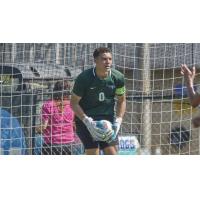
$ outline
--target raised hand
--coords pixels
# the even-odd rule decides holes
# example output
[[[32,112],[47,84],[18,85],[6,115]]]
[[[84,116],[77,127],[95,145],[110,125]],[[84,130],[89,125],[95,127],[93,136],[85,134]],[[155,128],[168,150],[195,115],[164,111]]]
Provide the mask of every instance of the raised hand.
[[[190,69],[189,69],[186,64],[182,64],[181,67],[181,74],[185,77],[186,81],[186,84],[190,86],[193,86],[194,78],[195,78],[196,70],[194,66],[191,71]]]

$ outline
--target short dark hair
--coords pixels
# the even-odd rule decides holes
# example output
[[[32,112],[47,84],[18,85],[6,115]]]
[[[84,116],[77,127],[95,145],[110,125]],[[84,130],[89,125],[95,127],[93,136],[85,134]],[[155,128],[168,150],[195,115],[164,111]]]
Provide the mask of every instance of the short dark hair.
[[[110,49],[106,47],[98,47],[100,48],[96,48],[93,54],[94,59],[96,59],[100,54],[107,53],[112,53]]]
[[[61,81],[57,81],[54,86],[53,93],[53,99],[56,100],[60,100],[64,98],[62,97],[68,97],[70,94],[71,85],[69,81],[65,80]]]

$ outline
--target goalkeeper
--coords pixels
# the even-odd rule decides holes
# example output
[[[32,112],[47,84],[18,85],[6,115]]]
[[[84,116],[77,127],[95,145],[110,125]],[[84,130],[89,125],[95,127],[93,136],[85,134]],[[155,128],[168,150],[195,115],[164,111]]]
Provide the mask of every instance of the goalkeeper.
[[[75,120],[76,124],[76,128],[77,134],[81,140],[83,144],[87,155],[98,155],[101,149],[105,153],[103,154],[112,155],[117,154],[118,136],[117,136],[119,131],[123,116],[124,116],[126,105],[125,90],[124,75],[118,71],[112,68],[112,56],[111,52],[108,48],[100,47],[95,50],[93,54],[95,65],[94,67],[86,70],[79,75],[76,80],[73,89],[72,93],[71,104],[76,116]],[[112,123],[113,129],[112,133],[106,139],[102,137],[103,133],[100,129],[96,127],[95,122],[99,120],[107,120]]]

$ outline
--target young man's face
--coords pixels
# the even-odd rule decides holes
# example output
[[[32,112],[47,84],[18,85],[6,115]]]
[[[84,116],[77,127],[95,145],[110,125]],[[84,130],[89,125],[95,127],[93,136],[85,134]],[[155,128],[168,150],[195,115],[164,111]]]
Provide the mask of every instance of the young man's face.
[[[111,53],[105,53],[101,54],[95,59],[96,67],[99,69],[107,71],[110,70],[112,63],[112,57]]]

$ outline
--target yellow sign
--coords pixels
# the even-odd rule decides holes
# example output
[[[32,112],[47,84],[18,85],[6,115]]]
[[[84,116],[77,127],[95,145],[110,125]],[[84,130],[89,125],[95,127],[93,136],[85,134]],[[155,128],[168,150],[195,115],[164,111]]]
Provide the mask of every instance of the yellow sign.
[[[173,103],[173,110],[179,114],[190,114],[191,112],[193,113],[197,111],[197,108],[193,108],[190,104],[189,99],[177,99],[179,100],[174,100]]]
[[[0,83],[4,85],[11,85],[12,83],[12,79],[11,75],[0,75]]]

